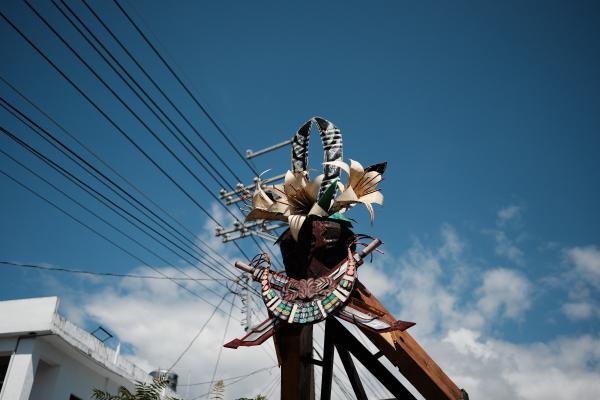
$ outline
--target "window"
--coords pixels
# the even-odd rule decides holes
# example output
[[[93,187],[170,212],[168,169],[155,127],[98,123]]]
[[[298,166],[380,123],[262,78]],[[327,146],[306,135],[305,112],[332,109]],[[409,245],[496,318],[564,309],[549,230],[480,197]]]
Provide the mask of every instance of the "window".
[[[8,368],[11,356],[0,356],[0,390],[1,392],[2,388]]]

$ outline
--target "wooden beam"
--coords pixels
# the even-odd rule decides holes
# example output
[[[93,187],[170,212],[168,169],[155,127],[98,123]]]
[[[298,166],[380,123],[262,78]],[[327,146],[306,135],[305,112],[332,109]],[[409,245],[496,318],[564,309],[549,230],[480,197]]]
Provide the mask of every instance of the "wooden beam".
[[[333,332],[330,328],[330,322],[332,318],[326,320],[324,343],[322,366],[321,395],[320,400],[331,400],[332,381],[334,360],[335,354],[334,355]]]
[[[281,371],[281,399],[288,400],[315,400],[314,385],[314,368],[312,362],[312,325],[303,325],[283,323],[277,325],[275,329],[274,340]]]
[[[336,346],[339,355],[347,375],[351,384],[357,400],[368,400],[367,396],[361,381],[358,373],[350,355],[349,351],[343,346]]]
[[[365,328],[360,329],[387,358],[427,400],[465,400],[463,393],[413,338],[408,332],[377,333]],[[353,294],[353,301],[367,309],[380,311],[382,317],[391,321],[395,320],[394,316],[378,301],[376,297],[358,281]]]
[[[374,355],[353,335],[338,321],[331,317],[328,322],[335,333],[335,344],[341,358],[341,350],[346,349],[380,382],[384,385],[384,386],[396,399],[407,400],[416,400],[413,395],[378,359],[375,354]]]

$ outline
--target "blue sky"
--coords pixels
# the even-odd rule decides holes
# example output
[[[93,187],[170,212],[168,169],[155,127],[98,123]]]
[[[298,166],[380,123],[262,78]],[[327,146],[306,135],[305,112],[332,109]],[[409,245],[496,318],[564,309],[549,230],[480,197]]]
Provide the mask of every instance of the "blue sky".
[[[386,206],[376,209],[376,224],[370,228],[365,210],[353,210],[357,230],[383,238],[386,255],[363,273],[399,318],[417,321],[414,334],[424,341],[463,387],[491,399],[482,382],[494,382],[485,372],[498,348],[537,356],[551,364],[564,348],[593,347],[599,342],[600,238],[599,187],[600,70],[599,9],[595,2],[497,2],[461,3],[342,2],[289,4],[244,2],[181,2],[170,4],[149,1],[124,4],[239,147],[257,149],[287,139],[312,115],[324,116],[343,130],[345,156],[366,164],[389,161],[383,188]],[[4,22],[0,23],[0,73],[199,235],[211,239],[206,217],[129,144]],[[140,263],[97,237],[1,176],[0,259],[124,273],[139,269]],[[166,363],[170,353],[159,354],[146,350],[144,337],[126,337],[124,326],[98,310],[103,307],[153,303],[143,284],[36,272],[2,267],[0,299],[55,295],[63,297],[63,311],[87,326],[100,322],[131,342],[130,352],[147,364]],[[0,8],[158,161],[218,218],[227,219],[207,194],[147,133],[42,24],[24,3],[13,1]],[[95,1],[92,5],[242,179],[250,180],[253,176],[157,60],[112,3]],[[164,130],[49,3],[36,1],[34,5],[162,137]],[[0,147],[149,245],[175,265],[186,264],[156,246],[2,136]],[[83,212],[1,155],[0,168],[55,200],[158,267],[166,266]],[[574,365],[564,365],[564,378],[584,380],[598,374],[600,355],[591,351]],[[55,159],[75,168],[2,110],[2,125]],[[76,0],[69,3],[136,76],[142,76]],[[256,160],[256,169],[282,172],[289,167],[289,153],[280,151]],[[0,83],[2,97],[24,109],[60,137],[60,132]],[[156,291],[173,305],[203,308],[172,287]],[[510,385],[516,398],[543,398],[542,394],[519,390],[515,378],[492,392],[504,399]],[[457,353],[483,367],[473,372],[455,362]],[[314,146],[310,162],[320,169],[320,149]],[[196,164],[195,170],[216,192],[218,188]],[[233,259],[239,256],[230,244],[220,250]],[[524,374],[529,387],[541,378]],[[250,242],[241,244],[250,254],[257,252]],[[201,322],[187,321],[192,332]]]

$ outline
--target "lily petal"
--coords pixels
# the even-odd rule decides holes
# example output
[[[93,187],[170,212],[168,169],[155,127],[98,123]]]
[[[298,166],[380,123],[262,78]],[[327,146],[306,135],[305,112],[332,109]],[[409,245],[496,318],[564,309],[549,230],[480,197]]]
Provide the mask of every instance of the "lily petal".
[[[349,176],[350,174],[350,166],[346,163],[340,160],[336,160],[334,161],[324,162],[323,165],[329,165],[340,168],[345,171]]]
[[[359,201],[365,203],[373,203],[381,205],[383,205],[384,198],[382,193],[380,191],[377,191],[370,193],[361,197],[360,197]]]
[[[261,188],[258,184],[254,194],[252,198],[253,208],[255,208],[268,209],[273,203],[273,202],[262,188]]]
[[[322,208],[318,203],[315,203],[309,212],[308,215],[315,215],[323,217],[325,217],[329,215],[327,211]]]
[[[357,182],[353,187],[357,196],[361,197],[363,195],[371,192],[376,190],[377,185],[382,179],[381,175],[375,171],[371,171],[364,174]]]
[[[370,220],[372,225],[374,222],[374,211],[373,206],[369,203],[363,203],[367,209],[370,215]]]
[[[344,192],[336,199],[337,202],[342,203],[354,202],[359,201],[359,198],[356,194],[352,186],[348,186]]]
[[[261,220],[278,220],[287,221],[287,217],[283,214],[262,209],[254,209],[246,215],[245,219],[246,221]]]
[[[284,191],[287,196],[292,196],[304,189],[308,182],[307,181],[305,173],[301,172],[293,172],[288,170],[285,177],[284,184]]]
[[[296,240],[297,242],[298,238],[299,232],[303,224],[306,219],[306,216],[302,215],[290,215],[288,218],[288,222],[290,227],[290,231],[295,241]]]
[[[305,190],[312,200],[315,202],[317,201],[318,192],[322,181],[324,177],[324,175],[322,174],[318,176],[313,180],[308,182],[306,186]]]
[[[358,162],[354,160],[350,159],[349,186],[355,187],[360,180],[364,174],[364,169],[362,165]]]

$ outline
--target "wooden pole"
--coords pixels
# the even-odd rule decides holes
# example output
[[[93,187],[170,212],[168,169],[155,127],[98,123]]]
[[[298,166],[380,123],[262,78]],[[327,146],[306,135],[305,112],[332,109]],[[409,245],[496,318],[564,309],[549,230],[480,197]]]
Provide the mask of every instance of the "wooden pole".
[[[314,385],[314,368],[312,362],[312,346],[313,342],[312,325],[302,325],[282,323],[276,327],[274,338],[281,372],[281,400],[315,400]]]

